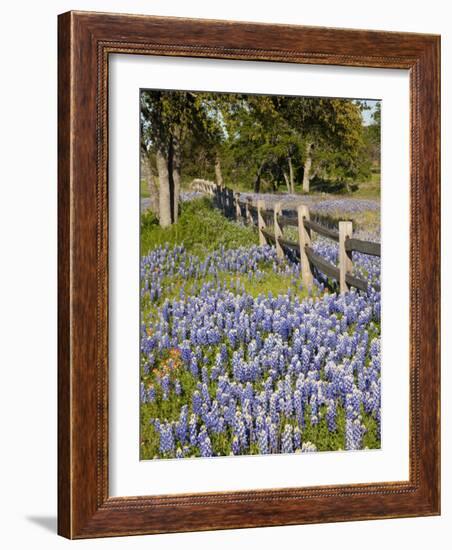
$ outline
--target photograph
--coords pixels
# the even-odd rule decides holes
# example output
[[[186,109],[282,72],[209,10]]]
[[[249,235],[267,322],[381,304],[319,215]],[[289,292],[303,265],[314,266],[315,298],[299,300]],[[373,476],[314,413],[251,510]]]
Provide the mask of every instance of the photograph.
[[[383,0],[369,7],[351,0],[314,2],[244,2],[91,0],[32,2],[3,3],[1,114],[1,269],[2,461],[2,547],[6,550],[115,550],[172,550],[290,550],[298,546],[332,550],[400,550],[442,550],[452,546],[452,408],[447,397],[452,390],[452,285],[447,284],[452,265],[452,124],[452,22],[449,3]]]
[[[381,445],[380,168],[381,100],[368,98],[338,98],[141,89],[140,96],[140,460],[380,449]]]

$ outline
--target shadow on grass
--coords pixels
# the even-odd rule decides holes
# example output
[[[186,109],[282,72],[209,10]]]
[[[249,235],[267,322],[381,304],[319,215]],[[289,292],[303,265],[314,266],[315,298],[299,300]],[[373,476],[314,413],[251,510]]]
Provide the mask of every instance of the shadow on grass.
[[[358,184],[354,183],[336,182],[327,181],[320,179],[315,179],[311,182],[310,187],[311,191],[318,192],[336,194],[345,194],[352,193],[358,190],[359,188]]]

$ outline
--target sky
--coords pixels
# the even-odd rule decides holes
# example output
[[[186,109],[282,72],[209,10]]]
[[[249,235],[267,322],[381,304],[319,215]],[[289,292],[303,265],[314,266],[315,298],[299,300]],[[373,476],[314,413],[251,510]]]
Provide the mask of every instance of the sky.
[[[363,100],[364,104],[365,102],[369,108],[369,110],[365,110],[362,112],[363,118],[363,122],[366,126],[372,123],[373,122],[372,117],[373,114],[376,108],[377,103],[381,102],[378,100]]]

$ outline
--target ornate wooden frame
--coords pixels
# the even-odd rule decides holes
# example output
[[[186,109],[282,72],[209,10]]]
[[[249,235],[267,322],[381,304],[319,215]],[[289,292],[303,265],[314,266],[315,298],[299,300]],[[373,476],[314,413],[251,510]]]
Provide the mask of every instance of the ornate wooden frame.
[[[64,537],[75,538],[248,527],[379,518],[437,515],[440,509],[440,331],[440,37],[430,35],[263,24],[81,12],[69,12],[59,16],[58,175],[59,242],[58,247],[58,285],[59,289],[58,344],[58,454],[58,531]],[[107,119],[108,60],[110,53],[180,56],[409,69],[410,75],[411,125],[410,326],[410,480],[401,482],[200,494],[138,497],[108,497],[108,244]]]

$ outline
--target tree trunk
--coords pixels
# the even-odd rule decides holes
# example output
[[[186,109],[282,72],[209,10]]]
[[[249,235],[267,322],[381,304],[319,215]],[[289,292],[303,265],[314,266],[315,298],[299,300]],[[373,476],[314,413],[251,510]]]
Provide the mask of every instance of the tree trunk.
[[[168,170],[168,159],[162,149],[158,149],[156,155],[159,184],[159,220],[161,228],[171,225],[171,203],[170,180]]]
[[[320,172],[320,164],[318,164],[314,169],[313,171],[311,168],[310,177],[310,181],[312,181]]]
[[[303,188],[303,192],[309,193],[310,187],[310,175],[312,163],[312,159],[311,154],[312,144],[308,143],[306,146],[306,156],[304,164],[303,182],[302,184]]]
[[[218,186],[223,187],[223,181],[221,167],[221,162],[218,153],[216,154],[215,163],[215,170],[216,182]]]
[[[273,192],[276,192],[277,190],[277,181],[274,175],[270,173],[269,182],[268,182],[270,185]]]
[[[289,192],[293,194],[295,193],[295,189],[294,176],[293,166],[291,156],[288,157],[289,170],[290,190]]]
[[[290,193],[291,191],[289,178],[286,172],[283,169],[282,173],[283,173],[284,180],[286,184],[287,188],[287,192]]]
[[[147,154],[148,170],[148,189],[150,200],[150,209],[155,215],[159,215],[159,194],[157,185],[155,179],[154,168],[152,162],[152,158],[151,154]]]
[[[178,219],[179,209],[180,187],[181,175],[181,147],[179,138],[175,137],[172,141],[172,181],[172,187],[173,195],[171,203],[172,205],[172,219],[173,223],[177,223]]]
[[[259,193],[260,191],[260,177],[261,179],[260,173],[257,173],[254,183],[254,191],[255,193]]]
[[[255,193],[259,193],[260,192],[261,174],[263,167],[263,163],[258,169],[256,175],[254,183],[254,191]]]

